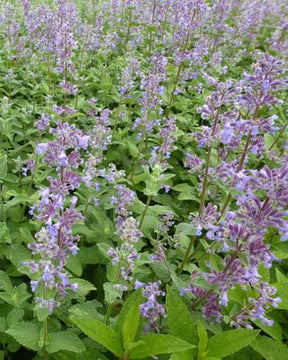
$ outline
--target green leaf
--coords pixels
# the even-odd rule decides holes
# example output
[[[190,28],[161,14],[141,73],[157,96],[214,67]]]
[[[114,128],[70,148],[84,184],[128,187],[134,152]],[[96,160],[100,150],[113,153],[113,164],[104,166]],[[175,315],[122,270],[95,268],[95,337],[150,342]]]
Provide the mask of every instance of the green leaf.
[[[259,335],[260,331],[251,330],[247,329],[237,329],[220,333],[214,336],[209,339],[208,344],[207,350],[208,352],[208,356],[213,357],[219,357],[221,358],[227,356],[236,352],[245,347],[253,342],[253,340]]]
[[[85,351],[85,347],[83,343],[74,333],[67,331],[64,331],[60,332],[49,334],[49,339],[48,337],[49,342],[47,346],[46,347],[48,353],[53,353],[57,352],[61,350],[66,350],[77,353],[81,353]]]
[[[27,348],[36,351],[40,350],[39,349],[38,343],[40,340],[40,332],[38,327],[36,324],[29,322],[20,322],[11,326],[6,332],[7,333],[17,340],[19,343]]]
[[[258,352],[267,360],[288,360],[288,349],[287,345],[284,345],[270,338],[262,336],[260,336],[255,340],[253,341],[251,345],[254,350]]]
[[[161,262],[157,261],[152,261],[150,265],[157,276],[161,281],[165,283],[169,282],[171,277],[168,270],[167,269],[165,265]]]
[[[9,236],[9,230],[5,222],[0,222],[0,243],[11,243],[11,240]]]
[[[15,287],[11,290],[8,292],[0,292],[0,298],[2,299],[11,305],[18,307],[29,298],[32,296],[27,292],[27,285],[24,283],[23,283],[17,287]]]
[[[0,290],[3,290],[7,292],[11,292],[12,290],[12,284],[9,277],[6,272],[2,271],[0,271]]]
[[[119,334],[115,332],[115,330],[96,319],[82,318],[71,316],[71,320],[88,336],[109,350],[115,355],[122,358],[124,352],[122,346],[121,342],[121,338]]]
[[[5,179],[7,176],[7,169],[8,171],[7,162],[7,155],[5,154],[6,155],[1,155],[0,158],[0,179]]]
[[[123,340],[124,348],[125,350],[129,350],[131,344],[134,340],[136,336],[138,330],[140,319],[140,298],[138,297],[139,298],[134,298],[134,301],[130,306],[126,314],[123,324],[122,332],[123,336]]]
[[[196,229],[194,225],[193,224],[185,223],[179,223],[176,227],[176,235],[179,236],[192,235],[196,235]]]
[[[106,356],[96,349],[87,349],[86,351],[80,354],[78,354],[66,351],[61,352],[63,351],[56,353],[58,354],[53,354],[53,359],[58,360],[108,360]]]
[[[19,309],[15,308],[12,310],[11,310],[7,316],[7,324],[9,327],[23,319],[24,313],[25,313],[23,309]]]
[[[198,358],[202,358],[206,350],[208,342],[208,338],[207,331],[201,320],[198,320],[197,331],[199,339],[198,350]]]
[[[129,313],[130,309],[134,303],[141,303],[143,299],[142,293],[142,289],[137,289],[139,290],[134,291],[126,300],[118,316],[117,322],[116,323],[115,330],[118,332],[122,332],[123,326],[124,326],[124,322],[126,318],[128,313]]]
[[[50,314],[49,308],[47,307],[41,307],[41,303],[37,303],[34,308],[34,314],[40,322],[45,320],[46,319],[47,319]]]
[[[72,282],[73,283],[77,283],[78,285],[77,291],[73,294],[78,297],[81,296],[85,296],[91,291],[96,290],[95,286],[88,281],[83,279],[74,278]]]
[[[22,262],[25,261],[30,260],[31,258],[31,254],[27,247],[23,245],[15,243],[8,247],[6,252],[5,250],[5,255],[12,263],[14,265],[18,268],[23,267]]]
[[[23,242],[28,243],[34,242],[35,240],[32,235],[29,229],[24,227],[21,227],[19,230],[19,236]]]
[[[80,260],[79,261],[78,257],[72,256],[71,255],[68,259],[66,266],[67,269],[78,277],[80,277],[82,274],[82,266]]]
[[[126,143],[128,147],[130,153],[132,157],[137,158],[138,154],[139,154],[139,150],[135,143],[131,141],[127,140]]]
[[[131,359],[140,359],[155,355],[162,354],[172,353],[176,352],[180,352],[194,348],[195,346],[190,344],[183,340],[179,338],[175,337],[171,335],[159,334],[149,335],[145,336],[140,339],[140,344],[133,348],[130,354]]]
[[[70,307],[69,312],[73,315],[77,317],[80,317],[95,318],[100,320],[104,317],[98,313],[97,308],[103,308],[102,304],[95,300],[91,301],[86,301],[82,303],[75,305],[71,308]]]
[[[110,75],[109,75],[107,71],[104,71],[100,80],[101,88],[107,90],[109,90],[113,88],[112,79]]]
[[[109,256],[107,254],[108,250],[112,247],[105,243],[98,243],[97,246],[100,252],[100,254],[103,258],[108,260],[109,258]]]
[[[169,360],[190,360],[194,359],[195,353],[195,349],[191,349],[193,350],[189,350],[181,352],[174,353],[170,358]]]
[[[105,294],[105,299],[109,304],[113,304],[114,303],[116,299],[121,299],[123,294],[123,290],[119,289],[116,289],[113,283],[107,282],[103,284],[103,286]]]
[[[261,321],[262,320],[253,320],[254,325],[255,324],[267,334],[279,342],[282,342],[282,328],[278,322],[274,321],[274,322],[273,326],[263,325]]]
[[[173,335],[177,336],[186,341],[195,345],[197,344],[197,334],[196,327],[189,311],[179,296],[175,294],[169,286],[167,286],[166,307],[168,319],[169,332]]]

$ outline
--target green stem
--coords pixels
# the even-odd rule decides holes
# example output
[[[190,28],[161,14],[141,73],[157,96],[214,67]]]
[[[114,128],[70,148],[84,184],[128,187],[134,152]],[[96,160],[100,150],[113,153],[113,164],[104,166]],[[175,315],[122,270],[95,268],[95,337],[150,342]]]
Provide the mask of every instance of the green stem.
[[[6,360],[12,360],[10,355],[9,352],[8,347],[5,343],[3,346],[6,358],[8,359]]]
[[[4,204],[3,189],[3,185],[4,184],[0,183],[0,193],[1,191],[0,198],[1,208],[2,216],[2,220],[5,224],[6,222],[6,213]]]
[[[130,181],[133,182],[134,177],[138,166],[140,161],[140,159],[143,149],[144,142],[145,140],[145,136],[142,136],[141,140],[140,141],[139,147],[139,151],[136,159],[131,171],[130,177]]]
[[[48,360],[48,354],[46,349],[46,345],[48,336],[48,322],[46,317],[43,321],[43,350],[44,354],[43,357],[44,360]],[[47,295],[47,290],[44,281],[43,282],[43,298],[46,299]]]
[[[152,195],[149,195],[147,199],[145,208],[142,214],[139,224],[139,228],[140,230],[143,224],[144,219],[150,204],[152,199]]]
[[[117,267],[114,281],[114,285],[118,283],[121,273],[121,260],[120,260],[117,265]],[[112,304],[109,304],[107,310],[105,318],[105,324],[108,325],[111,316],[112,308]]]
[[[206,162],[204,178],[203,182],[202,191],[200,197],[200,205],[199,209],[198,216],[202,213],[204,207],[207,189],[208,187],[208,175],[210,164],[212,153],[212,148],[213,150],[212,143],[209,147]],[[190,240],[189,244],[181,264],[177,272],[179,274],[183,271],[184,267],[190,256],[190,253],[193,247],[195,241],[197,237],[194,234]],[[216,131],[218,120],[220,113],[221,109],[221,105],[220,105],[217,111],[213,125],[212,130],[212,137],[214,136]]]
[[[88,188],[87,193],[87,195],[85,201],[84,216],[86,219],[88,214],[88,209],[90,201],[90,192]]]
[[[200,297],[195,301],[194,302],[190,307],[191,310],[195,310],[199,303],[200,303],[204,300],[211,294],[213,293],[213,289],[210,289],[210,290],[201,297]],[[234,261],[237,256],[237,255],[240,250],[240,247],[237,252],[236,250],[234,254],[233,254],[228,262],[225,267],[223,271],[223,273],[227,273],[229,270]],[[243,240],[246,241],[249,236],[249,235]]]
[[[170,1],[166,0],[165,9],[164,19],[162,27],[161,35],[162,41],[163,41],[166,28],[167,19],[169,7],[169,2]]]
[[[38,154],[36,154],[35,164],[35,168],[31,176],[30,183],[29,181],[29,186],[27,192],[28,195],[32,194],[31,193],[31,191],[35,175],[38,161]]]
[[[244,149],[241,156],[239,164],[237,168],[236,173],[240,172],[243,168],[246,157],[248,152],[248,148],[252,137],[251,131],[249,131]],[[221,213],[220,217],[221,219],[226,210],[229,204],[232,197],[231,193],[228,193],[227,197],[223,206],[221,209],[220,213]]]
[[[278,135],[268,149],[268,151],[271,151],[281,137],[286,129],[288,125],[286,123],[281,130]]]
[[[196,239],[196,238],[195,234],[190,240],[188,247],[186,251],[182,262],[180,266],[177,271],[177,273],[179,276],[182,272],[186,263],[190,256],[190,253],[193,247],[194,243]]]
[[[128,353],[125,353],[122,359],[123,360],[130,360],[130,357]]]
[[[156,5],[156,0],[153,0],[153,5],[152,16],[152,20],[151,24],[153,27],[155,15]],[[149,43],[149,56],[151,56],[152,46],[152,31],[150,32]]]
[[[127,30],[124,43],[125,46],[125,48],[128,42],[131,28],[132,12],[132,10],[130,10],[128,23]]]
[[[177,87],[178,83],[180,79],[180,75],[182,70],[183,64],[182,62],[181,62],[178,67],[177,73],[175,81],[172,92],[171,92],[168,104],[167,115],[168,117],[169,115],[174,98],[174,93]],[[183,49],[183,52],[186,52],[188,46],[190,35],[190,31],[188,31],[186,37]]]

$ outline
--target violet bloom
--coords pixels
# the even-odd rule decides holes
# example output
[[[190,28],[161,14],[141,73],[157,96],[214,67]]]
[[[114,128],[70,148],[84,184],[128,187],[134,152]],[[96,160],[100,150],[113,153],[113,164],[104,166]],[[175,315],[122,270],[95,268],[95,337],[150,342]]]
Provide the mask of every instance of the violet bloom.
[[[28,171],[30,171],[31,175],[35,170],[36,166],[36,162],[33,158],[29,159],[24,162],[25,165],[22,169],[22,174],[23,176],[27,176],[28,175]]]
[[[136,280],[134,288],[136,289],[143,288],[143,297],[148,300],[140,306],[140,312],[143,317],[148,320],[149,324],[146,325],[144,329],[146,333],[150,330],[153,330],[159,333],[160,329],[158,323],[158,322],[161,317],[167,317],[164,305],[160,304],[157,298],[161,296],[165,296],[165,292],[158,289],[161,284],[160,280],[156,282],[152,283],[145,284],[140,282]]]
[[[111,248],[108,250],[108,254],[112,259],[112,263],[121,267],[121,278],[127,281],[132,281],[131,273],[133,272],[135,266],[135,262],[139,257],[138,251],[136,249],[135,245],[143,235],[139,228],[139,224],[137,220],[131,216],[131,212],[128,207],[133,204],[135,197],[135,193],[124,185],[116,185],[117,193],[117,197],[112,197],[112,204],[116,204],[115,211],[117,216],[115,220],[116,232],[122,242],[120,246],[115,249]]]
[[[39,281],[46,290],[51,289],[55,289],[55,294],[53,298],[36,297],[35,300],[39,303],[41,307],[47,307],[51,313],[54,307],[61,305],[57,298],[63,298],[68,292],[68,290],[77,291],[77,285],[70,282],[69,275],[65,269],[69,254],[76,255],[78,251],[78,245],[79,237],[72,234],[72,226],[83,219],[82,214],[76,210],[77,196],[69,197],[70,193],[80,186],[81,177],[75,171],[82,162],[79,151],[82,149],[87,149],[89,138],[85,135],[73,125],[59,122],[56,128],[51,128],[50,133],[54,135],[55,139],[43,144],[38,144],[38,155],[44,154],[43,161],[51,167],[55,167],[56,177],[47,177],[50,184],[47,188],[40,189],[40,202],[33,207],[33,214],[34,218],[42,223],[42,229],[36,233],[35,237],[36,241],[27,245],[31,250],[33,255],[36,255],[35,260],[28,262],[23,262],[23,264],[29,267],[31,272],[40,274],[40,279],[31,281],[32,292],[37,292]]]
[[[271,307],[278,307],[278,305],[282,300],[278,297],[274,297],[276,293],[276,289],[272,286],[265,282],[261,282],[259,288],[259,296],[256,298],[249,298],[249,305],[243,308],[240,312],[233,316],[230,325],[239,328],[244,327],[250,329],[254,329],[249,323],[249,319],[254,320],[261,320],[263,325],[273,326],[274,321],[266,317],[266,311]]]
[[[186,153],[186,157],[185,159],[184,166],[187,168],[189,168],[189,173],[193,173],[199,171],[201,171],[202,167],[203,167],[204,161],[197,156],[193,154]]]
[[[202,213],[197,217],[193,217],[191,214],[189,217],[190,222],[195,226],[197,236],[201,236],[202,234],[202,229],[204,229],[208,230],[212,228],[213,228],[214,223],[215,225],[220,216],[220,214],[217,210],[217,206],[210,203],[208,203],[203,209]]]
[[[177,131],[176,118],[163,118],[163,124],[160,130],[159,135],[161,139],[163,139],[161,146],[156,146],[152,149],[151,154],[151,158],[149,161],[150,165],[152,166],[156,164],[160,164],[164,168],[168,166],[167,160],[171,157],[171,152],[176,150],[177,148],[174,143],[176,139],[175,135],[173,133]]]

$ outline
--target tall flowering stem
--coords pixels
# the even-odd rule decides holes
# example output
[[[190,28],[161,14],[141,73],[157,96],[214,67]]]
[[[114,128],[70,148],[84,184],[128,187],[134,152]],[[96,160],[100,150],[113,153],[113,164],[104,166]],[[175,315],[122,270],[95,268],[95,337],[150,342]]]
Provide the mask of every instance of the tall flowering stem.
[[[77,242],[80,239],[72,234],[72,226],[84,217],[75,208],[77,201],[77,196],[69,197],[70,193],[80,186],[81,179],[76,170],[82,162],[79,149],[87,149],[89,137],[83,134],[81,130],[76,129],[74,125],[70,125],[66,122],[58,122],[55,127],[50,127],[50,132],[55,139],[45,143],[37,143],[37,155],[42,157],[42,162],[55,169],[57,177],[47,177],[50,184],[47,188],[40,188],[40,201],[31,208],[30,212],[34,219],[42,223],[42,228],[35,234],[36,242],[28,245],[34,256],[34,260],[22,263],[30,269],[32,274],[39,274],[39,279],[30,281],[32,290],[36,295],[35,300],[39,308],[48,308],[50,313],[60,305],[60,300],[67,294],[69,289],[73,291],[77,291],[77,283],[70,283],[69,276],[65,268],[69,254],[76,255],[78,250]],[[47,339],[47,318],[45,318],[43,323],[44,351]],[[37,122],[36,126],[42,130],[48,127],[49,123]]]

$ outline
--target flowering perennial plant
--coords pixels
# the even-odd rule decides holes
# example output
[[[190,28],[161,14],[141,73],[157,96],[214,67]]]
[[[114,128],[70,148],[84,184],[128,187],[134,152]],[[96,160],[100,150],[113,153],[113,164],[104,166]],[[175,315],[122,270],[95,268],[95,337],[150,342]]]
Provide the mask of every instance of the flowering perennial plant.
[[[0,272],[0,359],[114,359],[125,360],[158,358],[162,360],[194,359],[266,360],[287,359],[288,215],[287,89],[288,7],[284,0],[95,0],[16,1],[0,2],[0,73]]]

